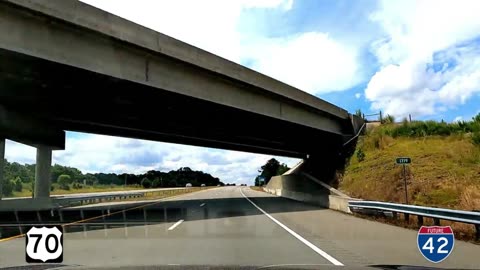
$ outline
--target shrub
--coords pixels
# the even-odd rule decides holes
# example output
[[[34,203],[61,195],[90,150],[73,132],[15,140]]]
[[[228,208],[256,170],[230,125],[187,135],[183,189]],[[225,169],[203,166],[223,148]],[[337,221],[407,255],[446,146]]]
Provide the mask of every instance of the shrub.
[[[79,183],[75,183],[77,182],[73,183],[72,188],[75,189],[80,189],[84,187]]]
[[[63,174],[58,177],[57,182],[59,184],[59,188],[61,189],[68,190],[70,189],[69,185],[71,182],[71,177],[68,175]]]
[[[480,146],[480,132],[474,132],[472,135],[472,142],[475,146],[476,145]]]
[[[151,187],[156,188],[161,186],[161,182],[159,178],[155,178],[152,182]]]
[[[23,188],[21,179],[19,178],[21,177],[16,177],[14,181],[13,180],[14,188],[13,186],[14,191],[19,192],[21,192]]]
[[[355,112],[355,115],[359,117],[363,118],[363,114],[361,110],[359,109],[358,108]]]
[[[394,116],[386,114],[388,115],[383,119],[381,120],[383,120],[382,123],[385,124],[390,124],[395,123],[395,119]]]
[[[472,118],[473,122],[478,123],[480,123],[480,113],[477,114],[477,115]]]
[[[32,198],[34,197],[35,182],[36,181],[32,181],[30,184],[29,190],[30,190]]]
[[[386,125],[379,128],[380,134],[387,135],[393,137],[422,137],[434,135],[443,136],[448,136],[454,134],[463,134],[473,132],[480,132],[480,122],[471,121],[469,122],[463,121],[452,123],[441,122],[431,121],[415,121],[413,122],[403,121],[401,125]]]
[[[3,181],[3,187],[2,192],[4,196],[9,196],[13,194],[14,186],[14,182],[12,180],[8,180],[4,178]]]
[[[365,154],[364,152],[361,148],[357,150],[356,156],[358,161],[360,162],[364,160],[365,158]]]
[[[150,188],[152,185],[151,179],[150,181],[148,178],[143,178],[141,182],[141,185],[145,188]]]

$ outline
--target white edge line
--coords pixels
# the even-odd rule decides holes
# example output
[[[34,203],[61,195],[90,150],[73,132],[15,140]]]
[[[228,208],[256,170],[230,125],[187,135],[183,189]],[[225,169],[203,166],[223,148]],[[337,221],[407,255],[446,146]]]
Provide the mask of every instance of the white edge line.
[[[241,193],[246,200],[247,200],[255,207],[269,218],[274,222],[285,230],[300,241],[317,253],[329,261],[333,264],[337,266],[344,266],[343,264],[333,257],[316,246],[283,224],[274,218],[258,206],[252,201],[243,193],[243,189],[240,189]]]
[[[178,221],[170,227],[168,229],[169,231],[173,230],[185,220],[182,219]]]
[[[203,203],[199,206],[202,207],[206,204],[204,203]]]

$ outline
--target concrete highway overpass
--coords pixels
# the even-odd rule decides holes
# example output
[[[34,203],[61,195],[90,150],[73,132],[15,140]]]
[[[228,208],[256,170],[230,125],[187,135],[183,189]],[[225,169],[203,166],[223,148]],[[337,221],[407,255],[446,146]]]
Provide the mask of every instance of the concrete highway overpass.
[[[283,83],[197,48],[128,21],[78,1],[43,1],[9,0],[0,2],[0,134],[0,154],[3,158],[5,138],[37,147],[36,198],[49,196],[49,173],[52,150],[63,150],[65,145],[65,131],[75,131],[193,145],[301,158],[306,160],[304,169],[326,182],[331,181],[336,168],[341,167],[354,148],[356,135],[363,125],[363,120],[353,116],[345,110]],[[301,72],[301,67],[292,67],[292,72]]]

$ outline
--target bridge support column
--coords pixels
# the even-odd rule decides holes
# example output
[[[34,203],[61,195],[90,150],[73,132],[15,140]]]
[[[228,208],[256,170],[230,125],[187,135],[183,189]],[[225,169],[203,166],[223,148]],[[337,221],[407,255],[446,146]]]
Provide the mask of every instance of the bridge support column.
[[[5,157],[4,159],[5,151],[5,138],[0,138],[0,200],[2,199],[3,189],[4,168],[4,163]]]
[[[51,185],[50,179],[50,175],[52,158],[52,149],[44,146],[38,146],[37,149],[36,158],[35,181],[34,198],[49,198]]]

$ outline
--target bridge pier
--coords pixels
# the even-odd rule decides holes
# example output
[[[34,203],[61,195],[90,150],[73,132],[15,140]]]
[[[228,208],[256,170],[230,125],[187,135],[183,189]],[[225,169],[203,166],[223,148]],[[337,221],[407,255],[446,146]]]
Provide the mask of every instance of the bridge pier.
[[[50,122],[25,113],[20,113],[0,104],[0,180],[3,179],[3,169],[5,146],[5,139],[7,139],[31,146],[37,148],[36,160],[34,198],[48,198],[50,194],[50,174],[52,158],[52,150],[65,150],[65,131],[59,128]],[[1,189],[1,180],[0,183],[0,199],[2,194]]]
[[[44,146],[38,146],[37,149],[36,158],[35,181],[34,198],[49,198],[50,194],[51,185],[50,176],[52,157],[52,149]]]

